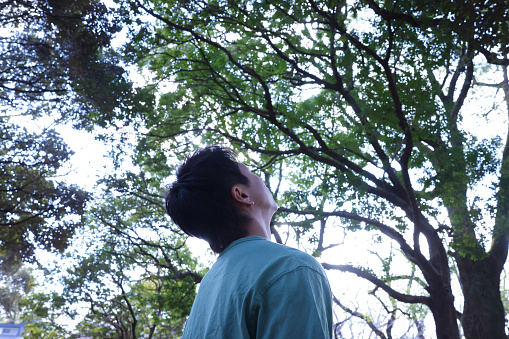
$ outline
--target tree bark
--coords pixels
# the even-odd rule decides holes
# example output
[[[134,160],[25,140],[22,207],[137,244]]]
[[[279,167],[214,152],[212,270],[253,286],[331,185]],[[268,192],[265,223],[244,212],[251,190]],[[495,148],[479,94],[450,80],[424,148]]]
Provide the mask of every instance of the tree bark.
[[[430,286],[429,291],[431,299],[429,306],[434,318],[436,330],[437,339],[459,339],[460,337],[459,328],[457,320],[456,310],[454,306],[454,297],[449,284],[438,284],[435,286]]]
[[[458,265],[460,276],[460,280],[464,297],[464,308],[461,320],[465,338],[468,339],[508,339],[505,330],[505,313],[500,292],[500,282],[501,266],[491,254],[489,257],[484,259],[475,261],[468,258],[461,257],[456,260]]]

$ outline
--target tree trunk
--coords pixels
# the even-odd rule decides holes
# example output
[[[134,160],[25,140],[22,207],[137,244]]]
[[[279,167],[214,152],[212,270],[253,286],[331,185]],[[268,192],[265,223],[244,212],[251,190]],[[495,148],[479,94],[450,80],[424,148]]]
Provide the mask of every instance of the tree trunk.
[[[436,331],[437,339],[459,339],[460,337],[456,311],[454,305],[454,298],[449,285],[442,284],[435,286],[430,286],[429,290],[431,301],[429,306],[432,312],[434,318]]]
[[[500,282],[501,266],[491,254],[488,258],[474,261],[468,258],[457,258],[457,262],[460,275],[460,280],[464,297],[464,308],[461,320],[463,330],[466,339],[506,339],[508,338],[505,332],[505,313],[500,292]]]

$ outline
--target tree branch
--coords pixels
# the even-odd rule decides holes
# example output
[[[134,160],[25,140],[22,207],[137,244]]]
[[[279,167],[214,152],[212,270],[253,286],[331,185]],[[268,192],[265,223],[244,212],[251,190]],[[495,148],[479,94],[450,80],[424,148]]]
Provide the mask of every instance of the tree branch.
[[[359,312],[353,310],[342,304],[339,299],[336,298],[338,297],[333,296],[333,301],[342,309],[349,314],[357,318],[364,320],[373,332],[381,338],[383,339],[387,339],[387,338],[384,333],[380,330],[378,328],[371,320],[371,317],[365,315]]]
[[[417,265],[422,271],[427,281],[431,281],[438,278],[438,273],[435,269],[422,254],[421,252],[413,249],[410,246],[399,232],[384,224],[375,220],[357,215],[349,212],[341,211],[325,212],[306,210],[299,211],[282,207],[278,211],[291,213],[299,215],[319,215],[325,217],[333,216],[346,218],[352,220],[360,221],[375,227],[378,229],[385,235],[397,242],[405,255],[409,260]]]
[[[332,270],[340,270],[338,271],[353,273],[359,277],[369,281],[379,288],[385,291],[390,297],[394,298],[399,301],[406,303],[415,304],[424,304],[429,306],[431,301],[430,297],[422,296],[417,296],[405,294],[400,293],[393,289],[389,286],[382,280],[367,272],[361,269],[348,265],[334,265],[326,263],[322,263],[323,269]]]

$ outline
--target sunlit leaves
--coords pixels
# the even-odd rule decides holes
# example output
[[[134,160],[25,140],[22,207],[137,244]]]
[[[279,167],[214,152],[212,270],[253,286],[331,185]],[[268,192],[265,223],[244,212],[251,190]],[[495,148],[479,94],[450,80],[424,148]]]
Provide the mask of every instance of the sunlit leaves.
[[[0,246],[2,251],[8,251],[30,261],[34,259],[34,249],[40,248],[50,251],[62,251],[67,247],[69,239],[73,236],[76,227],[82,224],[79,216],[83,215],[85,203],[89,200],[89,194],[74,186],[65,184],[52,179],[63,162],[67,161],[72,153],[67,146],[54,131],[49,130],[43,135],[36,135],[28,132],[20,127],[9,122],[4,118],[0,126],[2,142],[0,149],[0,187],[2,198],[0,205],[1,212],[0,217]]]
[[[126,47],[130,61],[135,61],[149,75],[157,100],[156,108],[144,116],[148,131],[140,136],[135,159],[141,170],[138,176],[162,181],[173,173],[175,164],[193,149],[204,144],[227,143],[245,153],[246,162],[259,170],[274,191],[282,208],[275,220],[276,225],[291,227],[300,240],[306,237],[317,245],[317,253],[322,253],[318,225],[340,224],[344,231],[373,231],[372,243],[379,244],[387,239],[399,245],[404,256],[421,271],[411,279],[424,278],[429,288],[418,292],[440,301],[454,299],[442,289],[450,284],[449,250],[460,257],[481,260],[487,257],[485,221],[481,206],[495,207],[490,198],[475,196],[474,189],[492,180],[499,170],[502,145],[498,139],[478,140],[460,127],[463,116],[471,113],[465,105],[474,77],[482,75],[476,56],[484,55],[486,59],[500,57],[507,36],[502,19],[508,14],[496,4],[469,2],[463,7],[447,2],[408,1],[395,3],[374,1],[162,1],[140,1],[136,14],[149,17],[154,22],[139,20]],[[456,328],[455,310],[451,300],[449,307],[450,328]],[[128,216],[137,212],[132,209],[116,221],[131,225]],[[131,185],[121,179],[108,184]],[[387,261],[383,259],[381,269],[387,271]],[[497,35],[498,46],[490,39]],[[133,4],[119,0],[127,8]],[[434,310],[442,313],[446,306]],[[499,8],[503,13],[490,13]]]

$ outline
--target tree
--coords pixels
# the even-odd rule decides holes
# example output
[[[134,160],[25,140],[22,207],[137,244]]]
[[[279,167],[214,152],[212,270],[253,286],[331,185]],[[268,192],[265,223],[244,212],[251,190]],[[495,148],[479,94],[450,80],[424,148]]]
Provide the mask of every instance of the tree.
[[[72,305],[88,305],[86,316],[77,326],[77,334],[100,338],[134,339],[139,338],[176,338],[181,335],[184,322],[190,311],[196,292],[196,285],[201,279],[205,270],[199,266],[187,247],[183,235],[168,227],[168,221],[163,208],[159,178],[149,178],[142,174],[117,177],[106,178],[99,184],[106,188],[102,197],[98,199],[88,214],[88,228],[77,241],[79,245],[72,256],[74,264],[61,279],[64,289],[62,297],[66,307],[72,309]],[[87,250],[83,254],[83,244]]]
[[[0,5],[0,23],[5,33],[0,40],[0,50],[3,62],[0,66],[0,76],[2,80],[0,87],[0,100],[3,105],[13,106],[19,110],[27,109],[30,114],[40,115],[45,109],[52,108],[66,119],[75,119],[75,123],[86,125],[97,116],[97,109],[103,108],[102,113],[106,113],[122,91],[128,91],[129,83],[123,78],[125,71],[106,52],[113,36],[120,28],[111,16],[112,12],[102,2],[95,0],[64,1],[54,0],[27,1],[5,0]],[[105,97],[102,91],[107,83],[111,94]]]
[[[5,256],[2,265],[12,265],[21,260],[32,262],[35,258],[35,249],[40,248],[49,251],[62,252],[66,247],[75,230],[81,223],[81,219],[75,217],[83,214],[85,203],[90,199],[89,194],[75,186],[59,182],[53,179],[61,165],[68,160],[72,153],[54,130],[48,130],[39,136],[2,119],[0,125],[0,131],[2,142],[0,146],[0,190],[2,198],[0,202],[0,252]]]
[[[62,339],[69,338],[69,330],[64,327],[59,318],[62,314],[62,309],[66,307],[61,303],[61,297],[55,292],[48,293],[31,291],[33,292],[26,296],[20,301],[20,306],[21,314],[20,319],[25,327],[23,334],[23,339],[37,339],[41,338],[50,339]]]
[[[326,269],[348,272],[368,281],[397,301],[427,306],[434,317],[437,338],[460,338],[459,319],[465,338],[506,338],[504,310],[500,296],[500,275],[507,257],[509,224],[509,142],[500,136],[480,140],[462,124],[462,119],[471,113],[464,103],[471,98],[473,79],[482,77],[482,63],[489,63],[498,72],[508,63],[508,5],[506,1],[428,2],[419,0],[402,2],[314,0],[218,1],[138,0],[119,7],[133,10],[126,17],[137,14],[152,16],[156,22],[138,20],[139,27],[125,48],[126,55],[154,73],[155,84],[174,83],[177,89],[160,86],[158,107],[144,117],[147,132],[139,150],[150,150],[155,172],[162,168],[155,164],[189,151],[198,143],[228,142],[250,154],[268,174],[277,177],[283,170],[285,184],[274,189],[281,207],[277,222],[284,218],[303,221],[339,218],[348,230],[366,230],[384,237],[397,244],[408,262],[416,267],[425,287],[399,291],[396,283],[415,278],[408,275],[380,277],[374,269],[324,263]],[[451,276],[451,268],[457,268],[464,302],[459,311],[455,308]],[[477,196],[476,191],[485,181],[493,185],[489,197]],[[298,229],[299,234],[310,234],[313,223],[308,222]]]
[[[0,51],[2,58],[0,65],[0,135],[2,142],[0,153],[0,252],[8,251],[27,261],[35,261],[34,250],[39,247],[48,250],[63,251],[76,228],[83,224],[78,216],[83,214],[85,204],[90,198],[88,193],[73,185],[69,185],[55,178],[58,170],[73,154],[54,130],[49,128],[33,133],[13,122],[21,115],[39,117],[46,113],[52,113],[54,119],[61,121],[73,121],[76,126],[90,126],[92,121],[105,126],[108,120],[107,112],[111,112],[112,107],[122,107],[118,104],[120,96],[128,106],[139,109],[140,104],[130,105],[128,98],[132,95],[143,102],[126,78],[124,69],[119,66],[114,54],[107,51],[114,33],[120,29],[111,16],[112,12],[102,2],[94,0],[67,1],[49,0],[31,1],[5,0],[0,2],[0,23],[3,33],[0,39]],[[121,111],[127,115],[128,108]],[[27,118],[20,123],[31,121]]]
[[[28,294],[29,294],[33,287],[33,278],[30,269],[20,264],[15,265],[10,265],[1,267],[2,271],[0,286],[0,306],[3,312],[2,317],[3,322],[12,323],[19,321],[20,315],[20,303],[22,298]]]
[[[150,103],[151,97],[137,91],[128,80],[117,56],[109,47],[114,34],[120,30],[111,10],[102,2],[97,0],[64,1],[56,0],[2,0],[0,4],[0,25],[2,29],[0,40],[0,52],[2,56],[0,63],[0,136],[2,140],[0,151],[0,231],[1,276],[3,280],[14,279],[7,269],[25,262],[37,262],[36,249],[61,253],[68,247],[71,239],[84,224],[85,205],[91,200],[91,194],[58,178],[62,165],[71,158],[72,152],[53,128],[46,128],[34,133],[19,124],[32,123],[27,117],[38,118],[47,114],[58,123],[71,121],[75,127],[91,128],[93,122],[102,126],[109,125],[114,110],[120,110],[124,117],[142,111],[143,106]],[[32,294],[20,301],[21,286],[11,283],[2,287],[2,302],[13,322],[20,302],[25,305],[23,320],[28,322],[25,334],[26,338],[63,338],[67,332],[54,320],[62,302],[54,295],[39,293]]]

